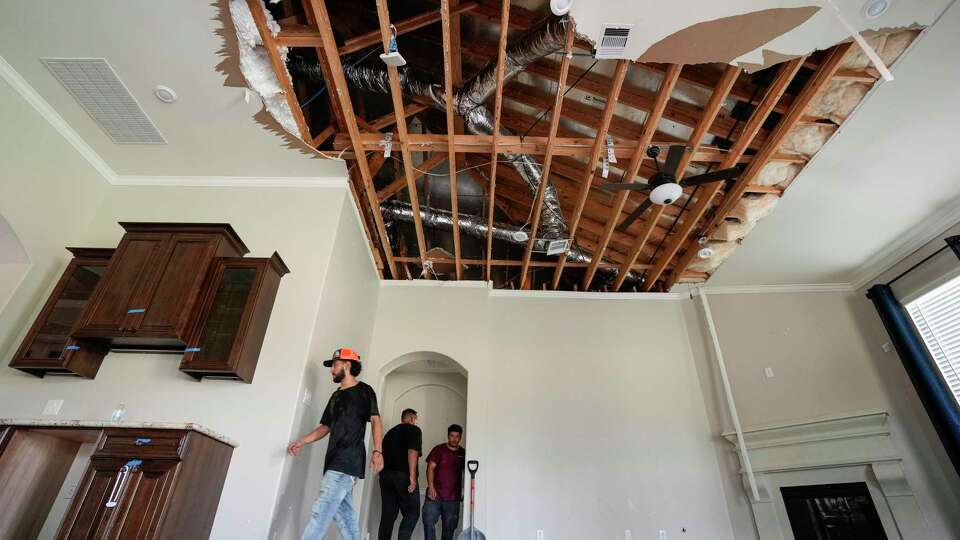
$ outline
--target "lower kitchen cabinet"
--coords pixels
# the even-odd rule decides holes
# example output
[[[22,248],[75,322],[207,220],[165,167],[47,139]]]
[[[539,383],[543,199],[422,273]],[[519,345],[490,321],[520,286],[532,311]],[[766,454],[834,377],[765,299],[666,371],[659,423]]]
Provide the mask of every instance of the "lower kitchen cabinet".
[[[230,445],[191,429],[107,428],[103,429],[7,427],[0,425],[0,538],[36,538],[43,526],[60,539],[171,539],[203,539],[209,537],[233,450]],[[95,447],[66,512],[49,515],[59,492],[63,493],[66,474],[74,462],[81,444],[95,442]]]

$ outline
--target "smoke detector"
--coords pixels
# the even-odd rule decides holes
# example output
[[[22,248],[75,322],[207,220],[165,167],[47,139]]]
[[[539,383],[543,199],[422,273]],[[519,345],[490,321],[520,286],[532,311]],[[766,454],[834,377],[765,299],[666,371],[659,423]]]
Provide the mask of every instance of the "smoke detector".
[[[652,203],[659,205],[667,205],[671,204],[679,198],[683,192],[682,187],[676,183],[671,182],[667,183],[661,184],[651,191],[649,198]]]

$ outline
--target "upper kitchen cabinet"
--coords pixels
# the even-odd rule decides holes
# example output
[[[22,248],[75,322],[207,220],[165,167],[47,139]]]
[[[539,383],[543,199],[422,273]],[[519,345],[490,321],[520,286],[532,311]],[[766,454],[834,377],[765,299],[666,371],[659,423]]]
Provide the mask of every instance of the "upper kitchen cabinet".
[[[99,284],[73,333],[73,337],[111,339],[113,348],[138,347],[182,349],[186,344],[190,327],[203,292],[202,285],[215,258],[241,257],[249,251],[229,224],[169,223],[136,223],[124,222],[120,224],[126,231]]]
[[[289,270],[278,254],[274,253],[271,258],[225,258],[215,261],[204,287],[206,292],[201,305],[198,320],[193,330],[179,370],[196,378],[211,377],[237,379],[251,383],[280,281]]]
[[[10,364],[14,368],[41,377],[47,374],[68,374],[91,378],[95,376],[107,351],[107,344],[99,340],[77,340],[70,335],[103,276],[114,249],[82,248],[66,248],[74,255],[39,314],[30,328]]]

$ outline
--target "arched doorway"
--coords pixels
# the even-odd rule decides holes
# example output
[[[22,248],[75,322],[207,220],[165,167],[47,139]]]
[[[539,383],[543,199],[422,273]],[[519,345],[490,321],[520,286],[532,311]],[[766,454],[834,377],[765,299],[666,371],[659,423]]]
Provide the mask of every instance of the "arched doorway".
[[[468,446],[469,429],[466,424],[467,414],[467,391],[468,373],[462,366],[450,357],[436,352],[424,351],[404,355],[388,363],[381,372],[380,406],[385,432],[399,423],[401,412],[408,407],[418,411],[418,425],[423,433],[423,455],[419,463],[420,481],[420,498],[422,502],[426,492],[426,456],[433,447],[446,441],[448,425],[456,423],[464,427],[463,446]],[[380,491],[378,482],[370,482],[366,527],[372,539],[376,539],[381,515]],[[422,523],[418,521],[418,526],[413,536],[414,540],[423,540]],[[396,538],[396,524],[393,538]],[[461,511],[461,521],[465,512]]]

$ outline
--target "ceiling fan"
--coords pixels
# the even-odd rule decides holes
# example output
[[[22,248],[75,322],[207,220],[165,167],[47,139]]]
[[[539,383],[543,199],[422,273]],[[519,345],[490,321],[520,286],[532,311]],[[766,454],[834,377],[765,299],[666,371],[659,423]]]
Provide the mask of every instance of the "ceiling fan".
[[[683,173],[677,170],[684,155],[690,149],[683,145],[670,145],[663,169],[659,166],[657,159],[661,151],[660,147],[652,146],[646,150],[647,155],[654,160],[658,172],[649,179],[649,183],[636,182],[622,183],[607,183],[600,186],[604,190],[624,190],[649,191],[649,197],[634,210],[616,229],[623,232],[653,204],[662,205],[670,205],[682,196],[684,187],[698,186],[726,180],[734,179],[741,174],[741,170],[736,167],[706,173],[684,178],[678,182],[677,177]]]

